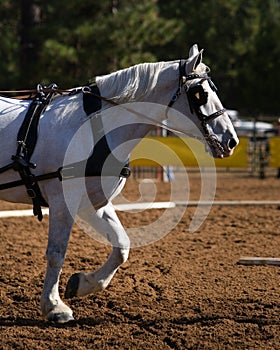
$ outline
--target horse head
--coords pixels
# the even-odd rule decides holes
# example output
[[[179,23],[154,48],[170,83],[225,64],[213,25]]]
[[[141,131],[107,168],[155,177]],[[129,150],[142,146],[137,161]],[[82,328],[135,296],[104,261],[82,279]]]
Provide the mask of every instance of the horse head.
[[[210,69],[202,61],[202,56],[203,50],[199,51],[197,45],[193,45],[189,52],[189,56],[187,60],[180,60],[179,65],[179,85],[177,90],[170,102],[168,106],[173,107],[189,117],[199,131],[191,135],[200,139],[204,139],[207,143],[207,149],[213,157],[221,158],[229,156],[232,154],[239,141],[231,121],[217,94],[217,89],[209,75]],[[184,130],[184,126],[178,124],[186,121],[174,118],[174,122],[178,129]],[[178,98],[184,92],[185,98]],[[176,106],[175,102],[178,101],[178,109]],[[185,132],[189,135],[189,129]]]

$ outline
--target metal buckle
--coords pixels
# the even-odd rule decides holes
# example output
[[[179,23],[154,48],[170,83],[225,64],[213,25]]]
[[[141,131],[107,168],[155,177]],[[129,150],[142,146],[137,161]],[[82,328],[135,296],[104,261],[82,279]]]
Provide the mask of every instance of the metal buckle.
[[[60,169],[61,181],[73,178],[75,178],[75,174],[73,173],[74,167],[62,167],[61,171]],[[70,173],[67,175],[67,171],[71,172],[70,171],[72,170],[72,173]]]
[[[34,198],[36,198],[36,194],[34,190],[30,188],[29,189],[28,187],[27,192],[29,196],[29,197],[33,199]]]

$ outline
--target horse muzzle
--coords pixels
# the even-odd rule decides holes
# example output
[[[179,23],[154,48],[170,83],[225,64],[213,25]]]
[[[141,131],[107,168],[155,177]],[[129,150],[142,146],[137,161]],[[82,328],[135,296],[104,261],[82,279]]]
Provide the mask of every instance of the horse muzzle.
[[[239,141],[237,137],[237,136],[232,135],[231,137],[226,140],[222,141],[221,143],[216,135],[211,135],[205,138],[205,139],[207,143],[206,147],[208,152],[215,158],[223,158],[228,157],[232,155],[236,146],[238,145]]]
[[[236,135],[235,137],[232,137],[228,140],[227,145],[225,149],[224,157],[228,157],[232,155],[235,149],[239,142],[239,140]]]

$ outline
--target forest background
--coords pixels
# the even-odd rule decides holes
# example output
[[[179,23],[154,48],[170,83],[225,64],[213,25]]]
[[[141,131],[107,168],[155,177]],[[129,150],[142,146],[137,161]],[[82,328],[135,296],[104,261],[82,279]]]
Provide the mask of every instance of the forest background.
[[[90,78],[143,62],[148,62],[173,60],[187,57],[189,48],[194,42],[204,49],[204,62],[211,67],[212,77],[220,89],[219,94],[226,108],[237,109],[243,114],[254,116],[267,115],[276,117],[280,115],[280,95],[279,91],[280,73],[280,0],[174,0],[170,1],[160,0],[84,0],[80,1],[74,0],[0,0],[0,90],[33,88],[39,83],[46,85],[55,81],[61,88],[68,88],[85,84]]]

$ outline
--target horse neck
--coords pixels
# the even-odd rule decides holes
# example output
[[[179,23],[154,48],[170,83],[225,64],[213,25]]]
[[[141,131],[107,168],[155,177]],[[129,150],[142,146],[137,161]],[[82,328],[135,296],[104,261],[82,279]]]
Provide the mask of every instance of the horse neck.
[[[150,130],[156,125],[162,122],[165,117],[165,109],[178,86],[178,61],[172,62],[145,63],[104,76],[95,78],[102,96],[111,99],[119,105],[113,106],[109,103],[103,104],[102,120],[108,143],[111,150],[118,149],[118,159],[125,159],[131,151]]]

